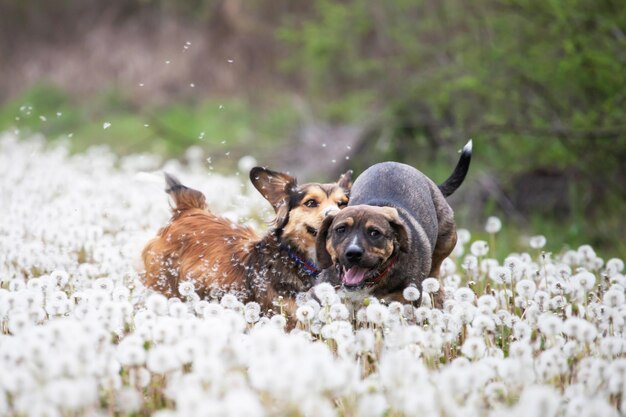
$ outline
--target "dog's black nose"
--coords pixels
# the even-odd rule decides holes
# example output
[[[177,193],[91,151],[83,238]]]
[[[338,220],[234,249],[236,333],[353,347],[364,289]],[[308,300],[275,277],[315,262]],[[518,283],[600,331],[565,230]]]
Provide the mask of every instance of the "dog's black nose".
[[[360,247],[356,245],[350,245],[347,249],[345,253],[345,255],[348,261],[353,262],[359,262],[363,254],[363,249]]]

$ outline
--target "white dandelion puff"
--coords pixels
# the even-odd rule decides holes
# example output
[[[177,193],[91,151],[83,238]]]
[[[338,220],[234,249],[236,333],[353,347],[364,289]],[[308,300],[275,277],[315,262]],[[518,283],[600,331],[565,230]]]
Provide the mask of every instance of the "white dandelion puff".
[[[403,298],[410,302],[417,301],[420,297],[420,292],[416,287],[412,286],[407,286],[403,291]]]
[[[551,313],[545,313],[540,315],[538,321],[538,327],[541,332],[547,336],[555,336],[560,334],[563,328],[563,322],[560,318],[555,315]]]
[[[475,256],[478,257],[482,257],[486,255],[489,251],[489,247],[487,241],[478,240],[473,242],[470,246],[470,253]]]
[[[611,307],[615,308],[623,305],[625,301],[625,297],[624,292],[616,289],[609,289],[603,296],[602,301],[605,306]]]
[[[161,294],[155,293],[147,297],[146,303],[146,307],[153,312],[159,315],[163,315],[167,314],[168,308],[167,298]]]
[[[119,410],[126,414],[134,414],[140,410],[143,402],[143,396],[136,390],[132,388],[128,387],[123,387],[120,391],[116,393],[116,405]]]
[[[471,360],[475,360],[479,359],[483,357],[486,351],[486,346],[484,340],[480,337],[473,337],[467,339],[463,345],[461,351],[467,358]]]
[[[454,293],[454,298],[457,302],[462,303],[464,303],[473,302],[475,298],[475,293],[470,289],[466,287],[464,287],[457,289]]]
[[[533,281],[526,279],[517,282],[515,287],[518,294],[522,297],[526,299],[530,299],[534,296],[537,286]]]
[[[311,321],[314,317],[315,316],[315,312],[314,308],[310,305],[306,304],[301,306],[296,309],[296,319],[302,323],[307,323]]]
[[[545,245],[546,244],[546,240],[545,236],[541,235],[535,235],[537,236],[532,236],[529,240],[529,246],[534,249],[542,249]]]
[[[373,324],[378,325],[382,325],[387,319],[389,313],[387,309],[384,305],[378,304],[369,304],[366,309],[366,313],[367,321]]]
[[[613,259],[609,259],[606,263],[605,270],[608,276],[610,277],[621,273],[624,269],[625,265],[624,266],[624,261],[618,258],[611,258]]]
[[[572,277],[572,281],[574,285],[578,286],[586,291],[592,290],[596,282],[596,279],[594,274],[590,272],[586,271],[581,271]]]
[[[472,272],[472,271],[476,271],[478,267],[478,260],[476,256],[474,255],[469,255],[465,257],[461,266],[464,270]]]
[[[333,304],[330,308],[330,312],[333,319],[343,320],[347,320],[349,317],[349,311],[347,307],[343,304],[339,303],[335,303],[337,304]]]
[[[491,268],[489,272],[489,277],[493,282],[494,284],[499,285],[509,284],[511,281],[511,269],[501,266],[496,266],[498,267]]]
[[[498,233],[501,229],[502,228],[502,224],[501,220],[497,217],[493,216],[489,217],[488,216],[485,227],[485,231],[490,234],[494,234]]]
[[[184,282],[180,282],[178,286],[178,290],[181,296],[186,297],[191,296],[194,292],[195,294],[195,286],[193,282],[194,281],[182,281]]]
[[[471,239],[471,233],[466,229],[458,229],[457,232],[457,239],[461,244],[465,244],[469,242]]]
[[[152,372],[156,374],[164,374],[176,370],[180,365],[174,351],[170,346],[161,345],[153,348],[148,352],[146,364],[147,368]]]
[[[320,301],[322,305],[327,305],[332,303],[335,299],[336,293],[334,288],[331,284],[327,283],[322,283],[314,287],[314,291],[316,296]]]
[[[439,291],[440,285],[438,278],[434,278],[430,277],[432,278],[426,278],[422,283],[422,287],[423,291],[428,293],[430,294],[435,293]]]
[[[490,311],[495,311],[498,306],[497,300],[494,296],[487,294],[485,294],[478,298],[477,305],[480,306],[484,306]]]
[[[236,308],[239,303],[235,295],[228,293],[221,298],[220,303],[221,306],[227,309],[232,309]]]

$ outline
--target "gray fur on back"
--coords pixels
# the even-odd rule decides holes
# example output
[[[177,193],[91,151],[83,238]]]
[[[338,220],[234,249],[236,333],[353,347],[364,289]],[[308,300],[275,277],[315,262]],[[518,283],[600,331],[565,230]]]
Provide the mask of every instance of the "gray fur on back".
[[[408,227],[413,249],[421,248],[432,254],[437,240],[438,230],[437,210],[435,204],[439,205],[443,202],[447,206],[445,199],[433,181],[416,169],[408,165],[396,162],[386,162],[373,165],[361,174],[354,182],[350,195],[349,206],[362,204],[376,206],[389,206],[397,209],[401,218]]]

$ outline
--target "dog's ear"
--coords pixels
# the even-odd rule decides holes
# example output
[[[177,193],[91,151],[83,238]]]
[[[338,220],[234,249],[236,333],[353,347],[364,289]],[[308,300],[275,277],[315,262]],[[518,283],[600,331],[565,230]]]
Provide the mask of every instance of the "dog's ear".
[[[381,207],[382,210],[385,216],[394,230],[397,239],[400,246],[400,250],[408,253],[409,247],[409,238],[406,226],[399,216],[397,209],[390,207]]]
[[[250,172],[250,179],[253,185],[272,206],[277,214],[276,223],[279,227],[285,222],[289,211],[289,200],[291,195],[296,192],[297,184],[297,180],[293,177],[285,173],[276,172],[262,167],[253,167]]]
[[[348,170],[340,176],[337,182],[338,186],[344,189],[349,191],[351,189],[352,185],[352,178],[353,172],[352,170]]]
[[[318,232],[316,240],[316,254],[318,267],[321,269],[325,269],[330,267],[334,263],[329,252],[328,253],[327,244],[328,232],[334,220],[335,214],[330,214],[326,216]]]

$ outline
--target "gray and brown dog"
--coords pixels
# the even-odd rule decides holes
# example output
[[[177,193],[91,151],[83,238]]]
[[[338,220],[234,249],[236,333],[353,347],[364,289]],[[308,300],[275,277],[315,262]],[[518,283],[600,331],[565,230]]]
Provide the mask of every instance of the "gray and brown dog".
[[[472,144],[470,140],[463,149],[458,163],[451,176],[439,186],[415,168],[404,164],[393,162],[378,163],[364,171],[353,184],[348,207],[325,219],[318,234],[316,245],[319,266],[327,268],[321,280],[342,285],[353,297],[362,298],[370,295],[386,301],[403,301],[402,293],[407,286],[414,286],[421,291],[421,282],[428,277],[438,277],[441,264],[454,248],[457,238],[453,212],[445,199],[461,185],[468,171],[472,150]],[[443,288],[434,300],[440,308],[443,301]]]

